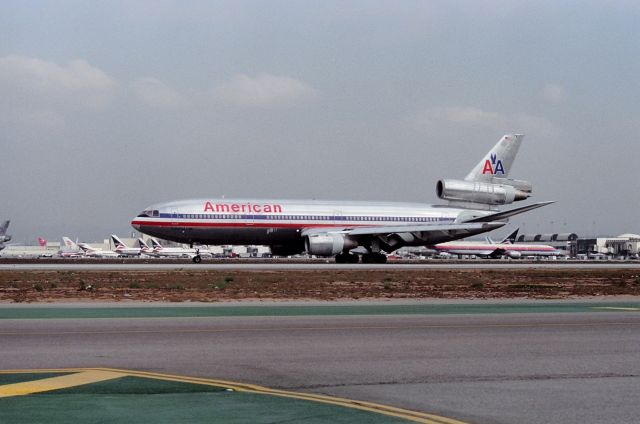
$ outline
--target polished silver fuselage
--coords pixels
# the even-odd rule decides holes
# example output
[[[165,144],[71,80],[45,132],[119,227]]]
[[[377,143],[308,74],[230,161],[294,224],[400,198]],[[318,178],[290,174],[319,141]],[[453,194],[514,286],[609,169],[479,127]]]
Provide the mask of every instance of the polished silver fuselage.
[[[330,231],[363,227],[382,227],[408,225],[452,224],[464,218],[483,216],[493,212],[485,210],[474,210],[416,203],[295,200],[235,199],[194,199],[158,204],[149,207],[132,221],[133,227],[148,235],[183,243],[281,245],[296,245],[302,241],[302,232],[311,229],[325,229]]]

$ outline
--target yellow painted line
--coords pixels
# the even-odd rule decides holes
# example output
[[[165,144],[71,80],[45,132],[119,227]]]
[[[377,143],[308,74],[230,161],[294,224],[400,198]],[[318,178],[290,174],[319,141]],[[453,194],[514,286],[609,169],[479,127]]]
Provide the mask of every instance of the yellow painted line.
[[[104,370],[87,370],[67,375],[41,379],[30,381],[11,384],[0,386],[0,398],[25,395],[56,390],[109,380],[122,377],[127,375],[119,372]]]
[[[106,368],[74,368],[71,369],[0,370],[0,374],[19,373],[27,373],[76,372],[72,376],[77,376],[75,382],[69,381],[69,385],[46,389],[52,390],[127,376],[206,385],[226,388],[239,392],[259,394],[311,401],[391,416],[425,424],[468,424],[461,421],[450,418],[376,403],[329,396],[273,389],[263,386],[220,380],[148,372]],[[0,395],[6,387],[28,384],[34,385],[39,382],[60,379],[71,376],[63,376],[23,383],[18,383],[4,386],[0,386]],[[78,377],[82,374],[86,377]]]
[[[634,307],[593,307],[593,309],[610,310],[630,311],[640,311],[640,308]]]
[[[257,332],[296,331],[316,331],[320,332],[348,330],[393,330],[436,329],[472,329],[495,328],[534,328],[557,327],[592,327],[594,323],[526,323],[522,324],[497,324],[445,325],[385,326],[346,326],[324,327],[276,327],[254,328],[216,328],[194,329],[154,330],[125,330],[71,331],[29,332],[0,332],[0,336],[29,336],[52,335],[96,335],[141,334],[190,333],[188,334],[207,333]],[[596,324],[603,326],[638,326],[640,322],[602,322]],[[640,310],[640,308],[633,309],[625,307],[625,310]]]

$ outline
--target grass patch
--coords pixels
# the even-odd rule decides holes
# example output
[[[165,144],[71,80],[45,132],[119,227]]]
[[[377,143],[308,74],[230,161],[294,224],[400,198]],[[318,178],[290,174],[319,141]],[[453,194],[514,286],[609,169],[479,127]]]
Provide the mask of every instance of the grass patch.
[[[171,290],[175,290],[180,291],[185,290],[185,289],[184,285],[180,284],[175,284],[168,286],[168,289]]]
[[[556,289],[556,286],[551,285],[539,284],[512,284],[507,286],[510,289],[516,290],[533,291],[551,290]]]
[[[227,288],[234,280],[234,278],[230,276],[225,276],[221,281],[214,285],[214,289],[221,290],[223,290]]]

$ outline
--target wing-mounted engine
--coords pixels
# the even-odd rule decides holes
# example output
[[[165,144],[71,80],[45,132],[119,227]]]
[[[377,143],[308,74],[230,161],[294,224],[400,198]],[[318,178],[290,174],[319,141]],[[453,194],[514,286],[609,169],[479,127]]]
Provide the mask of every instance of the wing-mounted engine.
[[[527,199],[531,195],[532,189],[532,184],[526,181],[516,180],[504,178],[494,178],[487,182],[444,179],[437,182],[436,191],[439,198],[455,203],[459,202],[493,206],[503,205]]]
[[[343,234],[311,234],[306,238],[305,243],[306,250],[308,254],[319,256],[333,256],[357,247],[358,246],[357,242],[348,237]]]
[[[510,258],[513,259],[519,259],[523,256],[522,255],[520,252],[516,251],[506,251],[505,255]]]

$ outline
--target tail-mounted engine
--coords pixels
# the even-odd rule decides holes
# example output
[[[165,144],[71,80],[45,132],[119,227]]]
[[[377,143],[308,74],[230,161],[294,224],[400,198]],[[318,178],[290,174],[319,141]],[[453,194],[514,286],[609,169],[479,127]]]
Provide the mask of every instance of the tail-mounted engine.
[[[531,195],[532,189],[532,184],[526,181],[501,178],[494,178],[488,182],[483,182],[445,179],[437,181],[436,191],[439,198],[455,202],[466,202],[489,205],[503,205],[527,199]]]

